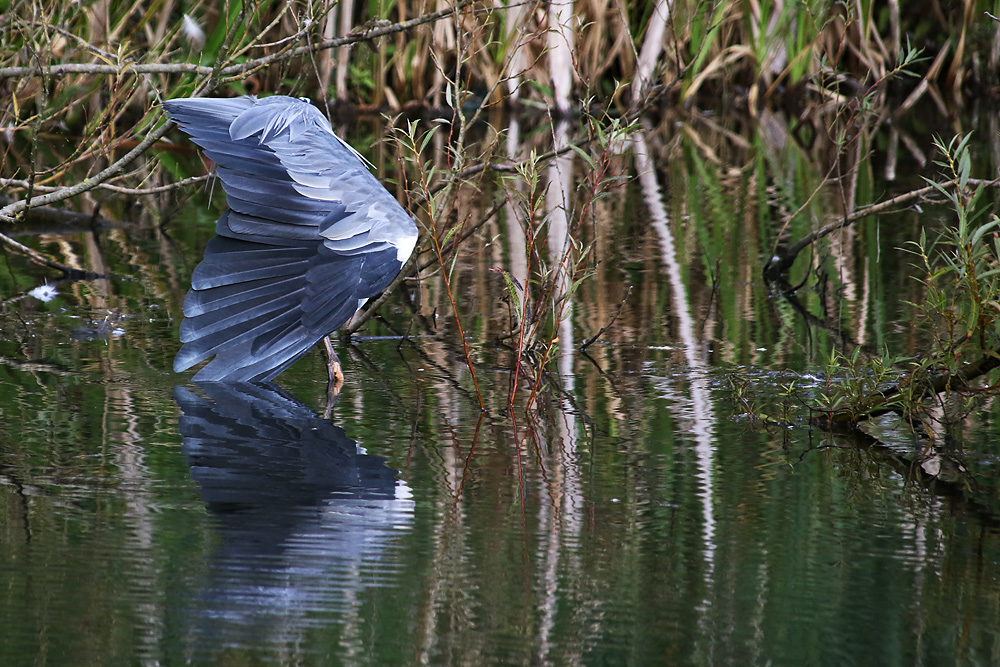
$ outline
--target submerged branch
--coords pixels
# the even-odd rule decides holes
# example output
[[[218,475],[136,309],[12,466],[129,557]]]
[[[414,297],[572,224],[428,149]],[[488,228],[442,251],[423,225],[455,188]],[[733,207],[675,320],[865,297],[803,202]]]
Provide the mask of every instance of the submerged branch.
[[[819,410],[812,407],[813,412],[820,412],[819,416],[812,418],[812,422],[817,425],[832,427],[856,427],[860,423],[891,412],[901,412],[900,399],[905,398],[905,393],[916,387],[922,395],[939,394],[951,390],[960,390],[986,375],[1000,366],[1000,348],[995,348],[982,355],[972,362],[965,365],[957,372],[941,372],[926,380],[915,382],[913,376],[909,375],[900,381],[885,389],[873,393],[867,408],[860,413],[850,408],[834,410]]]

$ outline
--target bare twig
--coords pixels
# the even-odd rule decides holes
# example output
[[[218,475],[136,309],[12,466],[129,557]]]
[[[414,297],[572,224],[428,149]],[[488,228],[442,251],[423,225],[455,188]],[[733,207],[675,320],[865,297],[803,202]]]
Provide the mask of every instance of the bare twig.
[[[154,130],[133,149],[124,156],[96,175],[72,186],[63,187],[46,195],[14,202],[0,209],[0,220],[11,222],[16,221],[18,215],[30,208],[46,205],[67,199],[93,189],[113,176],[123,171],[126,166],[141,155],[157,141],[163,137],[172,126],[169,122]]]
[[[808,234],[792,245],[779,256],[773,256],[764,268],[765,275],[772,276],[778,275],[789,269],[801,251],[813,243],[862,218],[880,213],[903,205],[907,205],[937,190],[938,187],[929,185],[870,205],[859,208],[834,222]],[[970,179],[966,181],[968,185],[975,186],[1000,187],[1000,180]],[[954,187],[958,185],[957,179],[940,184],[940,187]]]
[[[497,203],[488,211],[481,218],[477,223],[465,231],[462,235],[451,242],[448,248],[444,248],[444,255],[449,256],[459,248],[463,242],[476,232],[494,216],[498,212],[503,208],[506,202],[502,200]],[[433,258],[420,265],[416,272],[419,273],[427,269],[438,262]]]
[[[68,74],[109,74],[113,75],[163,73],[195,73],[206,77],[207,81],[201,84],[195,94],[199,95],[213,88],[219,81],[255,71],[266,66],[316,51],[372,40],[387,35],[407,30],[451,16],[470,4],[473,0],[463,0],[452,7],[387,26],[381,26],[367,31],[325,41],[318,44],[303,46],[224,67],[212,67],[183,63],[152,63],[144,64],[127,61],[119,64],[77,63],[0,68],[0,78],[21,78],[35,76],[56,77]],[[170,130],[171,123],[165,123],[150,133],[133,149],[99,173],[74,185],[58,188],[38,197],[32,197],[32,185],[28,184],[28,198],[10,203],[0,210],[0,220],[13,222],[28,209],[61,201],[105,185],[106,181],[122,172],[126,166],[144,153]],[[65,270],[60,264],[0,233],[0,242],[38,262]],[[96,55],[103,56],[103,52],[95,51]],[[112,191],[116,186],[105,186]]]
[[[146,188],[130,188],[109,183],[98,183],[94,189],[106,190],[122,194],[138,196],[168,192],[211,179],[212,174],[204,174],[197,176],[191,177],[172,183]],[[0,178],[0,187],[28,189],[29,185],[28,180]],[[58,192],[64,188],[60,186],[48,186],[35,184],[31,187],[36,191],[47,192]],[[37,207],[31,205],[32,209]]]

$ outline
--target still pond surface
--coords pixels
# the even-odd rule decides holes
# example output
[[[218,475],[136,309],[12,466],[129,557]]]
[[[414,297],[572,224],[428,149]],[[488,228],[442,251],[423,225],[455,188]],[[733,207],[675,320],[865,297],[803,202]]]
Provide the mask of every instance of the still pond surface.
[[[544,169],[535,223],[524,223],[515,198],[466,243],[451,275],[487,412],[482,416],[440,272],[433,265],[389,301],[351,346],[339,345],[348,380],[339,401],[327,411],[323,358],[313,352],[271,386],[196,386],[171,370],[183,293],[222,204],[203,195],[122,209],[120,228],[89,230],[24,228],[22,239],[67,263],[120,276],[114,280],[46,284],[42,271],[8,255],[0,279],[5,300],[0,326],[0,661],[3,665],[248,664],[519,664],[824,665],[997,664],[1000,660],[1000,509],[996,408],[969,416],[947,440],[948,455],[969,471],[963,478],[934,480],[906,463],[913,441],[884,447],[806,428],[760,430],[736,414],[732,383],[749,381],[760,409],[778,411],[793,380],[796,401],[822,389],[825,360],[832,349],[916,353],[922,340],[907,304],[921,296],[900,248],[922,224],[941,224],[947,213],[904,212],[849,229],[796,266],[792,282],[810,281],[793,299],[769,289],[759,277],[783,216],[805,204],[811,211],[792,238],[842,212],[845,200],[860,203],[918,182],[919,159],[906,175],[883,156],[903,145],[884,128],[866,138],[873,155],[855,180],[810,194],[827,173],[826,155],[790,140],[776,116],[756,132],[704,122],[668,123],[606,160],[612,172],[636,177],[589,204],[590,167],[576,156]],[[534,377],[521,375],[513,413],[505,412],[514,365],[502,269],[517,277],[549,256],[525,254],[523,229],[544,221],[539,242],[556,247],[560,218],[590,252],[533,406],[525,413]],[[473,222],[517,185],[478,183],[460,196],[460,213]],[[524,132],[524,145],[561,139],[543,128]],[[584,354],[578,346],[614,322]]]

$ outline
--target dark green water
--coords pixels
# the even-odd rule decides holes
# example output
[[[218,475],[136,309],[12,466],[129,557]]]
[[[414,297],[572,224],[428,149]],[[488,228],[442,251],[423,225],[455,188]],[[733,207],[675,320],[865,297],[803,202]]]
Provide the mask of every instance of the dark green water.
[[[832,346],[889,345],[903,355],[920,343],[904,300],[916,292],[897,247],[913,216],[856,230],[822,258],[829,289],[800,295],[809,318],[760,282],[759,265],[774,236],[758,196],[771,158],[802,170],[787,186],[804,192],[821,171],[793,148],[749,147],[761,171],[736,175],[705,161],[693,144],[682,142],[653,156],[662,212],[639,180],[600,201],[581,234],[599,260],[578,291],[535,407],[523,412],[532,380],[521,377],[514,415],[505,412],[513,355],[498,339],[508,323],[502,280],[489,268],[513,266],[517,252],[502,218],[487,225],[458,263],[453,279],[487,412],[482,418],[439,272],[395,295],[354,346],[339,346],[349,381],[327,420],[323,358],[312,352],[271,387],[196,387],[170,370],[186,281],[212,228],[215,210],[192,202],[160,234],[148,220],[126,230],[26,235],[34,245],[65,261],[104,267],[130,280],[59,283],[51,302],[26,295],[46,274],[12,256],[4,262],[0,357],[0,657],[3,665],[260,664],[486,664],[979,665],[1000,663],[1000,518],[996,407],[967,417],[945,452],[971,471],[959,481],[932,480],[905,465],[906,442],[895,450],[803,428],[761,431],[735,416],[729,377],[750,378],[759,405],[780,411],[780,385],[794,377],[807,393]],[[632,291],[612,329],[584,355],[574,348],[612,320],[629,287]],[[492,205],[468,195],[472,214]],[[616,159],[624,173],[636,166],[627,154]]]

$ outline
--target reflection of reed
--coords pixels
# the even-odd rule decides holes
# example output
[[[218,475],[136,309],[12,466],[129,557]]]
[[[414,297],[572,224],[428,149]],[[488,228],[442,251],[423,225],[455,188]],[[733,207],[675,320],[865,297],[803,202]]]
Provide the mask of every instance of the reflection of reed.
[[[572,154],[567,152],[555,160],[546,171],[546,201],[548,226],[548,252],[554,284],[552,299],[557,317],[559,356],[557,362],[557,374],[560,390],[552,404],[558,408],[553,417],[553,429],[548,445],[548,477],[542,479],[539,493],[551,498],[551,504],[542,508],[538,517],[541,553],[543,588],[539,605],[542,616],[539,629],[538,660],[542,665],[551,661],[552,634],[561,597],[558,584],[562,569],[579,574],[580,565],[577,549],[582,521],[583,497],[580,480],[577,450],[577,424],[575,411],[567,397],[575,395],[574,374],[575,347],[572,317],[573,306],[569,291],[572,260],[568,212],[572,186]],[[559,150],[568,142],[568,123],[560,120],[554,129],[554,149]]]
[[[649,156],[645,136],[641,132],[634,137],[637,176],[650,214],[650,222],[659,239],[663,262],[671,289],[672,314],[677,323],[676,327],[682,343],[689,381],[689,393],[678,391],[663,380],[661,390],[677,405],[680,419],[692,421],[691,431],[694,435],[698,474],[702,485],[703,555],[706,567],[706,583],[711,586],[716,545],[715,528],[713,475],[714,457],[713,433],[715,418],[708,387],[706,354],[695,334],[695,324],[687,297],[687,293],[675,249],[673,236],[652,161]]]

